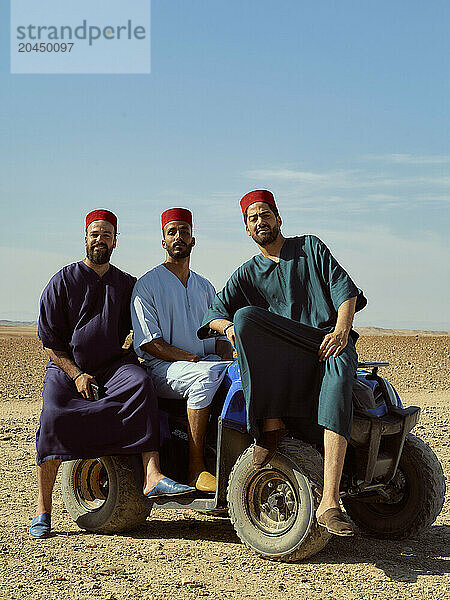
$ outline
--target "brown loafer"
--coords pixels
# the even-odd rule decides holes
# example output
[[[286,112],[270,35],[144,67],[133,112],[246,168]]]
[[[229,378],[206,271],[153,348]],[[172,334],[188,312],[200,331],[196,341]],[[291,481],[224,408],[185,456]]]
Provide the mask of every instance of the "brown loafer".
[[[317,521],[320,526],[325,528],[330,533],[339,536],[354,536],[354,531],[352,526],[343,512],[338,508],[330,508],[317,518]]]
[[[286,434],[287,430],[284,428],[281,429],[263,432],[262,436],[255,444],[253,450],[252,463],[255,468],[261,468],[268,464],[275,454],[276,454],[278,445],[281,440]]]

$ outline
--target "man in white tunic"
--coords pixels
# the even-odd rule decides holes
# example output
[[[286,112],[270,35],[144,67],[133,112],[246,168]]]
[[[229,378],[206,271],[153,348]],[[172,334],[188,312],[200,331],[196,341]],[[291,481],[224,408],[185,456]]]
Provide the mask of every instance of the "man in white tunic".
[[[183,398],[187,400],[189,451],[189,480],[199,491],[214,492],[216,485],[215,477],[205,469],[203,447],[210,407],[214,395],[221,383],[232,356],[232,347],[225,336],[215,339],[200,340],[197,336],[197,331],[201,324],[205,313],[215,296],[215,290],[210,282],[190,269],[190,254],[195,242],[192,232],[192,214],[188,209],[174,208],[164,212],[161,217],[163,236],[162,245],[166,252],[165,261],[142,276],[134,287],[131,304],[134,344],[135,351],[142,358],[153,380],[158,396],[166,398]]]

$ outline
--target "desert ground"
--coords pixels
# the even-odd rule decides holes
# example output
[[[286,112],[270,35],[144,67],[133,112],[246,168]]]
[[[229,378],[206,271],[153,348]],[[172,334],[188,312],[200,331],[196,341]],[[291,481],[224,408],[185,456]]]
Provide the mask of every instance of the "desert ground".
[[[448,498],[441,514],[433,525],[415,538],[402,541],[383,541],[371,539],[358,530],[354,538],[334,538],[318,555],[299,563],[289,564],[267,561],[253,554],[241,544],[227,518],[207,516],[188,511],[155,511],[139,529],[122,535],[97,535],[81,531],[65,512],[58,479],[55,492],[53,522],[54,536],[45,540],[30,540],[28,530],[34,510],[35,480],[35,460],[34,439],[41,403],[41,388],[46,360],[33,328],[0,327],[0,391],[1,413],[0,440],[1,459],[0,546],[1,550],[0,599],[47,599],[148,600],[250,598],[287,599],[291,598],[360,600],[397,598],[428,599],[448,598],[450,590],[449,562],[450,536]],[[419,405],[422,409],[421,421],[413,432],[427,442],[438,456],[448,477],[450,470],[449,335],[427,335],[423,332],[372,332],[357,341],[360,360],[390,362],[381,372],[397,389],[405,405]]]

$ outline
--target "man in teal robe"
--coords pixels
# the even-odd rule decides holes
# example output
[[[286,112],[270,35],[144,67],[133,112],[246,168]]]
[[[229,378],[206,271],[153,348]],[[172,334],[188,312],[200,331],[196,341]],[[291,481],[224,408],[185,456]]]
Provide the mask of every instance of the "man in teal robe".
[[[313,417],[313,395],[319,395],[317,421],[324,429],[325,462],[323,496],[317,511],[317,518],[330,532],[340,535],[353,535],[353,530],[339,509],[339,487],[347,444],[350,437],[352,420],[352,386],[357,366],[355,343],[358,336],[352,329],[354,312],[366,306],[366,299],[320,239],[311,235],[285,239],[281,232],[281,220],[272,194],[266,190],[257,190],[242,197],[241,204],[247,233],[257,244],[261,253],[245,263],[234,272],[205,315],[199,337],[207,336],[213,331],[226,335],[237,351],[244,395],[246,402],[249,432],[255,437],[254,463],[258,468],[270,461],[290,419],[297,417]]]

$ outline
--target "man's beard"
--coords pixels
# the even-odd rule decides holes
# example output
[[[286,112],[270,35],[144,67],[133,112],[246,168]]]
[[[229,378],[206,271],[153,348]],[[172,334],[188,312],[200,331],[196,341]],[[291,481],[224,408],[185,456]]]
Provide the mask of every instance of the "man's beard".
[[[277,225],[272,228],[269,227],[268,229],[264,230],[251,234],[252,239],[259,245],[263,247],[267,246],[276,241],[277,238],[280,232],[280,227]]]
[[[113,248],[109,249],[108,247],[102,246],[101,247],[95,246],[96,247],[89,246],[87,249],[87,258],[94,264],[100,265],[104,264],[108,262],[112,254]]]
[[[170,257],[174,259],[178,259],[187,258],[190,254],[192,250],[193,245],[192,242],[188,245],[184,244],[184,249],[178,249],[175,251],[172,249],[174,248],[167,245],[166,250]]]

